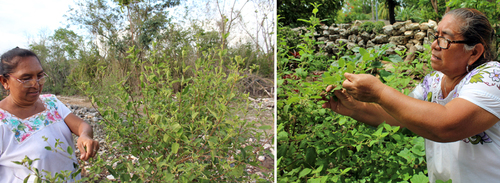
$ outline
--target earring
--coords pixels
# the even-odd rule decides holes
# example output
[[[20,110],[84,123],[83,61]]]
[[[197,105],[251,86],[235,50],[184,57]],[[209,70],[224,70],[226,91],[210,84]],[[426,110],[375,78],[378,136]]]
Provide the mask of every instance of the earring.
[[[467,65],[466,68],[467,73],[471,72],[469,70],[469,65]]]

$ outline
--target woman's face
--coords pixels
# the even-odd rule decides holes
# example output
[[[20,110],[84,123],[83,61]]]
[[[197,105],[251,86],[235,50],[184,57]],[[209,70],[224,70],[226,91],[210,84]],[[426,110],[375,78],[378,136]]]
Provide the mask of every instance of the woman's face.
[[[8,77],[7,82],[9,86],[10,90],[10,94],[18,103],[27,104],[34,103],[38,98],[42,90],[43,86],[37,83],[29,87],[26,87],[20,82],[17,79],[24,81],[31,79],[37,80],[43,76],[44,72],[37,58],[33,56],[28,57],[22,57],[18,62],[17,66],[12,73],[8,74],[14,77]]]
[[[469,59],[471,55],[471,51],[464,51],[464,43],[451,43],[448,49],[443,49],[439,47],[436,39],[431,46],[432,50],[431,65],[433,69],[441,72],[447,75],[460,75],[466,73],[466,66],[472,63],[468,63]],[[463,20],[455,18],[455,16],[451,15],[446,15],[439,24],[436,33],[438,36],[442,36],[452,41],[460,41],[465,39],[459,32],[460,26],[462,24]]]

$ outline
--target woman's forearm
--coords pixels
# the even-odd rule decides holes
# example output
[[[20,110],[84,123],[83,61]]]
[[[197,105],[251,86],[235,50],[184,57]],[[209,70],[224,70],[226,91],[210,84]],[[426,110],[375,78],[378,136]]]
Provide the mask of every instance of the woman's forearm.
[[[392,126],[404,126],[400,123],[393,117],[388,113],[379,105],[375,103],[370,103],[362,102],[358,109],[354,111],[353,115],[351,117],[356,120],[360,122],[362,122],[371,126],[377,126],[384,122]]]
[[[91,126],[87,123],[83,121],[82,121],[79,126],[79,136],[85,135],[86,136],[89,138],[93,139],[93,130]]]

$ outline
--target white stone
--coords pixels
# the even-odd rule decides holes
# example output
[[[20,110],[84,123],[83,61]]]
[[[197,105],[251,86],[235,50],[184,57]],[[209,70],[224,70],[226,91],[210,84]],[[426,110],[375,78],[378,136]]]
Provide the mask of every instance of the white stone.
[[[270,149],[268,148],[273,147],[269,144],[264,144],[263,148],[266,149]]]
[[[423,32],[419,32],[415,34],[414,38],[417,40],[421,40],[427,35]]]
[[[258,157],[258,161],[264,162],[263,161],[265,160],[265,156],[260,156]]]
[[[437,23],[433,20],[429,20],[428,23],[429,29],[436,29],[437,27]]]
[[[405,25],[406,30],[415,30],[420,28],[418,23],[410,23]]]
[[[387,25],[383,27],[383,30],[384,34],[391,36],[393,32],[393,26],[391,25]]]
[[[106,177],[108,180],[112,180],[112,181],[116,180],[113,175],[109,175]]]
[[[420,30],[425,31],[429,29],[429,24],[424,22],[425,23],[421,23],[420,26],[419,24]]]
[[[404,34],[405,37],[409,37],[413,36],[413,31],[405,31]]]
[[[356,20],[353,24],[352,26],[361,26],[362,22],[360,20]]]

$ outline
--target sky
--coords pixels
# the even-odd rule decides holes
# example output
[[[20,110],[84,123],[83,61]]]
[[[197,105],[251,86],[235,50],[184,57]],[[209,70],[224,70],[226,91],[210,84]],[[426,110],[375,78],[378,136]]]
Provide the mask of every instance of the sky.
[[[39,33],[44,31],[49,33],[50,36],[53,32],[53,31],[66,25],[65,23],[66,19],[62,16],[69,10],[69,5],[74,6],[73,1],[71,0],[45,0],[41,1],[35,0],[0,0],[0,26],[1,24],[0,33],[0,55],[17,46],[24,48],[28,48],[28,40],[36,37]]]
[[[24,48],[28,48],[30,40],[32,41],[42,34],[49,36],[53,34],[54,30],[66,27],[66,19],[64,16],[68,11],[70,6],[75,7],[74,0],[45,0],[41,1],[37,0],[0,0],[0,51],[0,55],[17,46]],[[189,6],[191,10],[189,14],[189,18],[201,18],[200,16],[207,8],[206,3],[200,3],[196,0],[187,0],[183,5],[176,7],[173,14],[179,15],[184,13],[184,6]],[[255,13],[256,5],[249,1],[242,10],[242,14],[245,20],[249,25],[248,29],[252,29],[252,24],[256,24]],[[234,34],[230,35],[234,41],[248,39],[246,34],[243,30],[238,30],[239,26],[235,26]],[[224,0],[220,2],[228,3],[224,9],[229,10],[233,1],[226,1]],[[240,9],[242,0],[237,0],[238,3],[235,9]],[[81,32],[72,28],[77,26],[71,26],[70,29],[76,32]],[[214,18],[217,18],[218,11],[214,10],[209,10],[216,12]],[[253,33],[255,31],[249,30]]]

